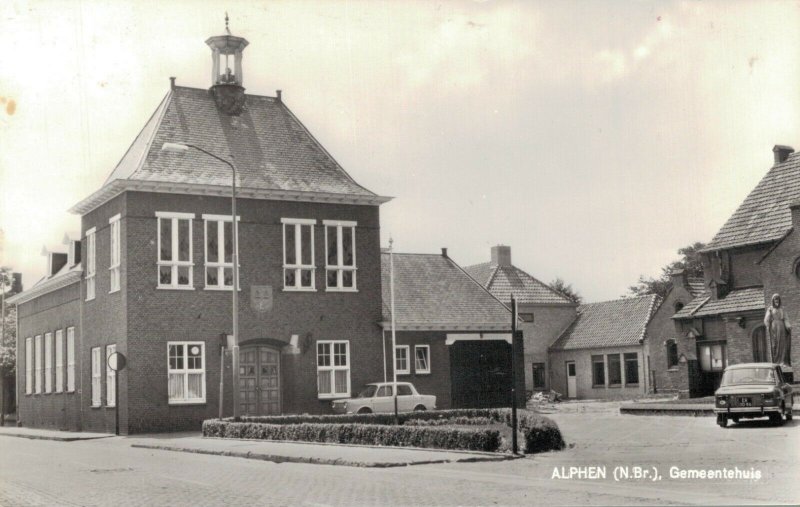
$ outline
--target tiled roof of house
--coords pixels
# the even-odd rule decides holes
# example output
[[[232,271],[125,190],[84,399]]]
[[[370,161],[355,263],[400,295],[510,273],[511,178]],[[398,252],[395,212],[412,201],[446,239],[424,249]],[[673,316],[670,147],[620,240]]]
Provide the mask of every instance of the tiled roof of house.
[[[233,158],[237,167],[238,185],[243,191],[248,189],[311,193],[327,195],[356,196],[375,200],[378,196],[355,182],[278,98],[247,94],[245,110],[238,116],[231,116],[219,110],[208,90],[175,86],[166,96],[104,184],[104,188],[117,181],[156,182],[166,184],[183,184],[230,187],[231,171],[227,165],[193,148],[182,154],[162,152],[163,143],[192,144],[224,158]],[[73,209],[84,212],[80,204]]]
[[[782,163],[774,165],[745,199],[704,250],[713,250],[751,244],[763,243],[780,239],[792,225],[789,205],[800,197],[800,153],[793,153]]]
[[[656,295],[643,296],[582,305],[578,306],[578,316],[571,326],[567,329],[550,348],[557,350],[565,350],[640,345],[644,339],[647,325],[660,304],[660,298]]]
[[[560,304],[574,304],[563,295],[519,268],[513,266],[507,267],[501,266],[488,262],[470,266],[464,268],[473,278],[479,282],[496,297],[505,302],[510,302],[512,293],[519,303]]]
[[[763,288],[748,288],[731,291],[724,299],[713,300],[709,293],[705,293],[694,299],[672,317],[675,319],[688,319],[707,316],[748,311],[765,310],[765,300]]]
[[[511,311],[475,281],[450,258],[437,254],[412,254],[394,253],[395,318],[398,329],[436,329],[511,330]],[[381,256],[383,308],[383,321],[391,322],[390,301],[390,254],[384,251]]]
[[[690,277],[687,279],[689,292],[693,295],[691,296],[697,297],[708,292],[705,286],[705,282],[703,278],[697,277]]]
[[[11,304],[21,304],[40,296],[78,282],[81,280],[82,268],[81,263],[71,265],[65,264],[59,271],[51,275],[43,277],[30,287],[25,290],[6,299],[6,303]]]

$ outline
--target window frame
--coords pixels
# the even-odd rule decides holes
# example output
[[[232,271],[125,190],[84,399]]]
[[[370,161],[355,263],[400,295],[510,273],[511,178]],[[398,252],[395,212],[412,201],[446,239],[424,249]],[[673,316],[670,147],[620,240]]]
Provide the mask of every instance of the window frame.
[[[116,352],[116,344],[110,344],[105,346],[106,368],[106,390],[105,403],[106,407],[116,407],[116,372],[110,368],[110,364],[109,359],[111,355]]]
[[[667,366],[667,370],[677,369],[679,364],[679,359],[678,346],[676,340],[672,339],[665,340],[665,353]]]
[[[304,292],[312,292],[316,291],[316,269],[315,246],[315,228],[317,219],[281,218],[282,229],[283,253],[283,282],[285,291]],[[310,247],[311,257],[311,264],[303,264],[302,259],[302,252],[303,248],[302,239],[302,226],[309,226],[311,243]],[[287,261],[287,226],[292,226],[294,236],[295,258],[295,263],[290,265]],[[306,270],[311,270],[311,287],[304,287],[301,282],[302,274]],[[286,274],[287,270],[295,270],[295,286],[286,285]]]
[[[592,369],[592,388],[605,388],[607,384],[607,374],[605,364],[605,356],[601,355],[591,355]],[[603,378],[603,384],[596,383],[597,378],[597,373],[596,366],[600,364]],[[576,371],[577,374],[577,368]]]
[[[66,370],[66,392],[71,393],[75,393],[75,335],[74,330],[76,329],[72,326],[67,328],[66,339],[66,361],[67,365]]]
[[[86,231],[85,239],[86,243],[86,273],[85,277],[86,285],[86,301],[94,300],[96,296],[96,227],[93,227]]]
[[[62,328],[55,331],[55,340],[54,359],[55,363],[54,368],[55,379],[54,386],[54,392],[59,393],[64,393],[64,334]]]
[[[539,362],[532,362],[531,364],[532,368],[531,372],[532,374],[531,378],[532,380],[532,389],[546,389],[546,367],[545,363]],[[537,377],[536,372],[541,370],[541,385],[537,385]]]
[[[166,350],[167,354],[167,400],[169,405],[201,405],[206,403],[207,399],[207,387],[206,383],[207,377],[206,349],[205,342],[201,341],[168,341]],[[202,398],[189,398],[188,379],[190,374],[195,374],[200,373],[200,369],[188,367],[189,346],[201,346],[201,351],[202,373],[201,378],[202,394]],[[172,374],[182,374],[184,398],[178,399],[171,399],[169,395],[169,376]],[[170,347],[178,345],[183,345],[183,368],[171,368],[170,363]]]
[[[607,368],[606,366],[607,374],[607,383],[608,387],[614,387],[614,388],[623,386],[623,380],[622,361],[621,354],[618,353],[614,354],[607,354],[606,356]],[[618,368],[619,382],[612,382],[612,359],[616,359],[616,365]]]
[[[410,345],[396,345],[395,348],[395,356],[394,354],[396,373],[399,375],[407,375],[411,373],[410,356]],[[401,369],[398,362],[400,359],[400,355],[397,353],[401,350],[404,351],[405,368]]]
[[[42,351],[42,335],[36,335],[34,339],[34,368],[35,374],[34,387],[34,394],[41,394],[43,390]]]
[[[90,348],[91,362],[90,360],[91,368],[91,407],[96,408],[101,407],[102,403],[102,359],[101,346]]]
[[[173,290],[194,290],[193,275],[194,260],[193,253],[193,230],[195,215],[194,213],[173,212],[165,212],[157,211],[155,214],[157,218],[157,268],[156,273],[158,289]],[[189,260],[185,261],[179,261],[179,222],[182,220],[188,220],[189,224],[188,228],[189,234]],[[161,260],[161,234],[162,220],[170,220],[171,232],[171,260]],[[160,274],[161,268],[168,265],[171,269],[171,284],[162,284]],[[188,277],[189,283],[185,285],[178,284],[180,267],[188,267]]]
[[[109,219],[110,242],[109,249],[110,253],[109,274],[109,293],[114,293],[120,291],[121,287],[121,273],[120,269],[121,263],[121,232],[120,223],[121,215],[117,214]]]
[[[53,332],[46,332],[44,335],[44,393],[49,394],[53,392]]]
[[[28,337],[24,340],[26,345],[25,356],[26,389],[25,394],[29,395],[33,394],[34,372],[34,346],[32,337]]]
[[[414,345],[414,368],[416,374],[431,374],[431,362],[430,345],[424,344]],[[417,350],[427,350],[425,358],[427,365],[427,369],[422,368],[422,369],[418,367],[418,363]]]
[[[698,362],[700,367],[700,371],[705,372],[719,372],[723,371],[727,365],[727,343],[724,341],[710,341],[708,342],[698,343]],[[721,354],[721,366],[717,367],[713,366],[713,356],[712,349],[719,346]],[[703,366],[703,355],[702,351],[706,347],[709,351],[709,358],[710,360],[709,369],[705,369]]]
[[[317,395],[318,399],[326,399],[345,398],[350,397],[350,393],[352,389],[351,382],[351,367],[350,340],[319,340],[316,342],[317,384]],[[331,393],[320,393],[319,388],[319,382],[318,378],[321,371],[330,373]],[[336,392],[335,371],[347,371],[347,388],[345,392]],[[335,365],[335,344],[345,344],[345,349],[346,365]],[[330,358],[329,365],[320,365],[320,346],[326,344],[330,345]]]
[[[241,288],[241,284],[236,281],[230,286],[225,285],[224,280],[225,269],[229,268],[233,271],[233,261],[229,262],[224,262],[225,254],[225,223],[233,223],[232,215],[202,214],[204,232],[203,236],[204,242],[204,260],[203,281],[205,290],[232,291],[234,286]],[[209,262],[208,237],[208,222],[217,222],[217,262]],[[216,269],[218,284],[214,285],[208,284],[208,269]],[[238,251],[239,242],[238,233],[238,226],[236,229],[237,237],[235,242]],[[238,267],[241,266],[240,258],[235,251]],[[241,223],[241,217],[237,215],[237,223]],[[234,227],[231,227],[231,235],[234,235]]]
[[[356,235],[357,222],[353,221],[329,220],[323,220],[325,247],[325,281],[326,291],[331,292],[358,292],[357,283],[357,255],[356,248],[357,244]],[[343,228],[352,228],[352,266],[347,266],[343,264]],[[328,231],[330,227],[335,227],[336,232],[337,264],[333,265],[328,263],[329,257],[329,250]],[[343,287],[343,273],[351,270],[353,279],[352,282],[352,287]],[[328,282],[328,272],[336,271],[337,282],[337,286],[330,286]]]
[[[637,352],[624,352],[622,355],[622,362],[623,366],[622,379],[625,387],[638,387],[640,382],[639,377],[639,357]],[[629,382],[628,378],[631,371],[635,372],[636,382]],[[629,363],[634,363],[635,367],[631,369],[629,367]]]

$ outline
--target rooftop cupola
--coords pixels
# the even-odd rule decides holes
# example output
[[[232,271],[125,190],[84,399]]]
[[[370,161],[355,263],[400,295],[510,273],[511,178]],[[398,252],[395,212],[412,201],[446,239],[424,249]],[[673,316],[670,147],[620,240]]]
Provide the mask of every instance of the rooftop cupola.
[[[229,20],[226,12],[225,21],[225,35],[211,37],[205,41],[212,51],[212,84],[210,91],[215,100],[217,107],[228,114],[237,115],[241,113],[245,104],[245,97],[243,84],[242,57],[243,50],[249,43],[246,39],[232,35],[228,26]]]

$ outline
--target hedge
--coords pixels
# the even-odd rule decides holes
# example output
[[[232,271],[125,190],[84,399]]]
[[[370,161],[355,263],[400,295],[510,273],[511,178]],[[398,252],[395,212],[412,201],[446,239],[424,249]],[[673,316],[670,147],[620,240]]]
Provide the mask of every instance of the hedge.
[[[461,436],[461,432],[485,431],[466,428],[447,428],[446,425],[468,425],[467,419],[483,421],[477,424],[500,422],[511,426],[511,410],[506,408],[494,409],[460,409],[399,413],[398,418],[401,426],[395,426],[394,415],[390,413],[372,414],[252,416],[205,421],[203,427],[204,435],[231,438],[250,438],[320,442],[363,443],[378,445],[404,445],[424,447],[477,450],[497,450],[499,444],[487,444],[494,437]],[[524,440],[523,452],[532,453],[564,449],[565,443],[558,427],[550,418],[525,410],[518,410],[518,426]],[[460,442],[466,439],[478,447],[444,447],[454,440]],[[383,432],[375,429],[354,432],[351,427],[383,427]],[[292,430],[279,430],[280,427],[292,427]],[[275,429],[258,430],[261,426]],[[455,432],[441,435],[435,432]],[[245,433],[252,436],[237,436]]]
[[[257,422],[236,422],[213,419],[204,421],[203,426],[203,435],[207,437],[317,442],[409,447],[468,450],[494,452],[500,447],[500,435],[498,430],[456,428],[401,426],[349,423],[344,424],[322,423],[280,424],[269,424]]]

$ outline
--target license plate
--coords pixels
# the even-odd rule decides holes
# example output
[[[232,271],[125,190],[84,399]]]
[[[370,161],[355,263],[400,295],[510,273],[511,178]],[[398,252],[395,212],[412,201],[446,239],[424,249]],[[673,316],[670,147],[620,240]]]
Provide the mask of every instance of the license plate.
[[[752,402],[750,398],[746,397],[739,397],[738,402],[739,406],[747,407],[751,407],[752,406]]]

